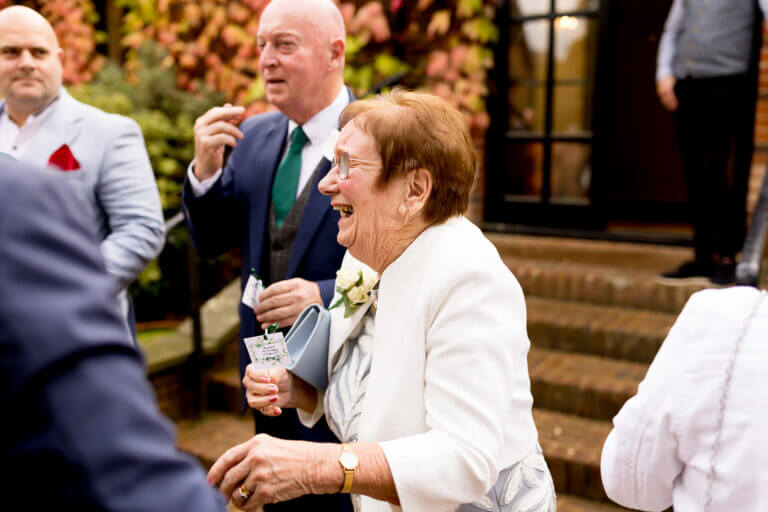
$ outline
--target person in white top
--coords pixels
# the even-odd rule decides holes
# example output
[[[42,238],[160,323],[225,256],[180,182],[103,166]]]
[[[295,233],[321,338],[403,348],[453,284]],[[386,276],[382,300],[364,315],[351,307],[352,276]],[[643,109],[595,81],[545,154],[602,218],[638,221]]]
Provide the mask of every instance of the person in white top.
[[[768,294],[748,286],[698,292],[691,297],[662,345],[636,395],[628,401],[614,419],[614,428],[606,440],[602,453],[601,472],[606,493],[614,501],[629,508],[650,511],[662,511],[673,505],[675,512],[748,511],[768,511],[768,374]]]
[[[324,416],[345,445],[286,441],[260,436],[227,451],[210,470],[208,478],[246,510],[299,495],[350,492],[357,511],[496,510],[506,512],[555,510],[554,485],[538,444],[526,357],[529,349],[524,298],[520,285],[480,230],[461,215],[466,209],[477,161],[465,120],[457,110],[435,96],[399,91],[350,104],[341,116],[342,130],[335,149],[336,164],[318,185],[341,215],[337,240],[349,250],[336,281],[335,303],[342,299],[343,305],[332,309],[328,359],[329,386],[320,393],[282,368],[265,371],[249,367],[244,380],[249,405],[267,415],[279,415],[283,408],[298,407],[301,421],[309,426]]]

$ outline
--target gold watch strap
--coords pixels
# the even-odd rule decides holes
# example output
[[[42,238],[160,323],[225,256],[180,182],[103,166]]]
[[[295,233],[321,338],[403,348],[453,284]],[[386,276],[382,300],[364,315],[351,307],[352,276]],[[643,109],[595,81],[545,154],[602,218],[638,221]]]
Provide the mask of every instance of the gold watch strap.
[[[349,444],[342,444],[342,458],[347,454],[352,455],[355,459],[355,467],[349,468],[345,467],[344,464],[341,464],[344,472],[344,479],[343,484],[341,490],[342,493],[349,493],[352,487],[354,479],[354,475],[357,464],[356,455]]]
[[[349,493],[352,487],[354,479],[354,470],[350,470],[344,469],[344,482],[341,491],[343,493]]]

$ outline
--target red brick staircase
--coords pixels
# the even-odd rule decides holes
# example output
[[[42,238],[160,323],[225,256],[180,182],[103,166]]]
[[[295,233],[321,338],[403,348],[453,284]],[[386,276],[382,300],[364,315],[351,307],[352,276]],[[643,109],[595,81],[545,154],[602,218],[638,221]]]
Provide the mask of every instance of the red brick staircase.
[[[626,510],[609,502],[603,491],[600,478],[600,455],[603,442],[611,427],[610,421],[625,401],[632,396],[665,335],[690,294],[701,288],[694,286],[672,287],[657,284],[655,274],[679,265],[690,253],[684,249],[640,244],[489,234],[507,264],[520,281],[527,298],[529,335],[532,345],[529,357],[529,367],[534,398],[534,416],[539,432],[540,441],[554,478],[560,512],[606,512]],[[249,438],[253,431],[251,415],[239,416],[239,386],[232,345],[227,354],[220,356],[207,375],[210,412],[200,420],[178,422],[180,448],[197,456],[205,465],[209,465],[227,448]]]

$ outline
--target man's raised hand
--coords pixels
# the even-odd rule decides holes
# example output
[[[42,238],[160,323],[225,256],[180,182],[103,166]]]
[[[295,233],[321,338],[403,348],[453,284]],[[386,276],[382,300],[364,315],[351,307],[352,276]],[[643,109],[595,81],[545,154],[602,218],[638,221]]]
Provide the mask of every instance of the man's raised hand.
[[[198,180],[202,181],[211,177],[223,166],[223,158],[225,146],[235,147],[238,140],[242,138],[243,134],[236,125],[241,121],[245,111],[244,107],[234,106],[228,103],[220,107],[215,107],[211,109],[197,119],[194,126],[195,160],[194,173]]]
[[[272,323],[278,323],[281,328],[291,326],[304,308],[313,303],[323,304],[321,293],[317,283],[300,278],[293,278],[277,282],[266,288],[259,298],[259,302],[254,309],[257,320],[263,329]]]

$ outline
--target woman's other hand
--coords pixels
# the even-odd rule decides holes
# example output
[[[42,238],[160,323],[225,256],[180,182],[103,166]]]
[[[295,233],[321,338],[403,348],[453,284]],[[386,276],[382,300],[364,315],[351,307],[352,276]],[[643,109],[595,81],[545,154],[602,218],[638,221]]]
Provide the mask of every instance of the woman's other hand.
[[[317,394],[314,388],[282,367],[276,367],[269,370],[258,370],[249,364],[246,368],[243,384],[246,391],[246,400],[250,407],[259,411],[263,414],[269,416],[277,416],[281,414],[283,407],[297,407],[309,411],[314,410],[317,399]]]
[[[208,474],[208,482],[213,485],[217,485],[224,496],[232,499],[233,503],[243,510],[255,510],[263,504],[281,502],[307,494],[324,494],[338,491],[343,481],[343,474],[337,462],[341,449],[338,444],[314,443],[279,439],[260,433],[247,441],[228,450],[214,463]]]

